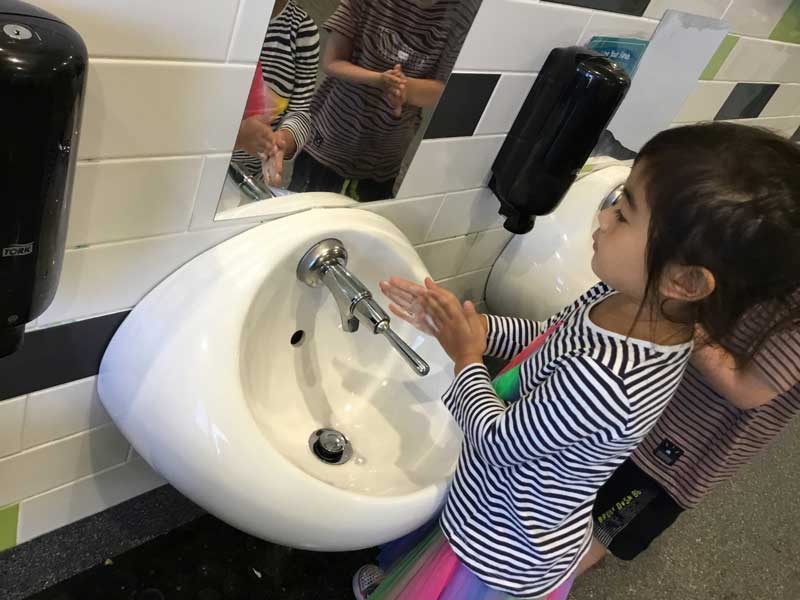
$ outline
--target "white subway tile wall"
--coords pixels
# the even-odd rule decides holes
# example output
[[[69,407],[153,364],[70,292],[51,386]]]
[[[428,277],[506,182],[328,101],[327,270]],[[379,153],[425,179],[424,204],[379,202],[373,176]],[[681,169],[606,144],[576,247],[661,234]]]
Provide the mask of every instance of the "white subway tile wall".
[[[460,192],[456,192],[446,195],[440,211],[433,223],[425,241],[433,241],[488,229],[500,227],[504,220],[498,213],[498,202],[489,188],[478,188]]]
[[[403,232],[412,244],[418,244],[425,241],[428,233],[440,210],[444,199],[443,194],[425,197],[374,204],[369,204],[365,208],[390,220]]]
[[[0,506],[5,506],[78,479],[88,475],[125,462],[129,447],[128,443],[112,423],[45,444],[0,459],[0,481],[4,482],[0,489]]]
[[[692,122],[712,120],[735,87],[736,83],[732,82],[700,81],[683,105],[674,120],[678,122]]]
[[[796,116],[779,117],[744,119],[735,120],[734,122],[742,124],[770,129],[786,137],[791,137],[797,131],[800,126],[800,115]]]
[[[768,37],[791,4],[793,0],[732,0],[730,6],[724,14],[722,18],[730,24],[732,33],[758,37]]]
[[[0,457],[2,457],[18,452],[22,449],[22,435],[25,411],[26,397],[21,397],[0,402]]]
[[[109,423],[111,420],[101,403],[96,391],[96,376],[30,394],[27,399],[22,438],[22,449],[27,449]]]
[[[203,166],[203,156],[117,160],[85,162],[78,165],[73,193],[67,242],[67,246],[71,247],[186,231],[189,225],[194,205],[200,173]]]
[[[651,0],[644,15],[646,17],[658,19],[662,17],[665,10],[672,9],[715,18],[721,18],[730,4],[731,0]]]
[[[492,164],[505,139],[505,135],[480,136],[426,140],[422,142],[411,164],[397,196],[405,198],[416,196],[436,194],[449,191],[481,187],[488,183]]]
[[[628,37],[649,40],[659,23],[658,19],[641,18],[611,13],[598,13],[592,15],[588,24],[579,39],[579,44],[583,45],[589,42],[593,36],[605,36]]]
[[[18,542],[20,543],[106,509],[130,498],[154,489],[166,482],[142,460],[138,459],[119,465],[27,499],[20,503],[20,515],[18,529]]]
[[[747,82],[763,82],[800,83],[800,44],[795,44],[743,37],[739,37],[738,42],[717,74],[715,80]]]
[[[796,84],[787,84],[781,85],[761,112],[760,117],[778,117],[790,115],[800,115],[800,83]]]
[[[534,83],[536,75],[523,73],[505,73],[501,77],[475,131],[475,135],[506,134],[511,128],[515,119]]]
[[[65,263],[57,298],[37,323],[38,327],[131,308],[159,281],[197,254],[249,226],[232,224],[219,228],[211,226],[235,133],[272,5],[271,0],[169,2],[108,0],[29,0],[63,17],[84,35],[92,57]],[[472,137],[424,141],[402,186],[399,201],[363,206],[392,220],[416,246],[437,280],[463,298],[481,302],[490,268],[508,240],[493,194],[485,188],[493,161],[550,48],[584,42],[594,35],[650,36],[664,10],[674,8],[718,18],[725,15],[742,36],[708,81],[701,81],[674,121],[712,120],[737,82],[784,82],[753,124],[771,126],[789,135],[800,126],[800,45],[767,39],[787,0],[652,0],[642,18],[531,0],[485,0],[457,63],[457,72],[498,73],[502,76]],[[25,541],[161,485],[162,480],[132,451],[97,402],[93,377],[0,403],[0,507],[19,502],[17,542]]]
[[[180,62],[92,59],[90,63],[81,139],[79,145],[79,159],[86,159],[199,154],[226,151],[232,148],[253,75],[253,67],[245,65],[230,65]]]
[[[39,325],[44,326],[77,318],[108,313],[135,305],[153,287],[179,267],[203,251],[245,230],[247,226],[235,225],[229,227],[131,240],[119,243],[95,245],[83,248],[69,249],[65,254],[60,283],[55,298],[50,306],[39,318]]]

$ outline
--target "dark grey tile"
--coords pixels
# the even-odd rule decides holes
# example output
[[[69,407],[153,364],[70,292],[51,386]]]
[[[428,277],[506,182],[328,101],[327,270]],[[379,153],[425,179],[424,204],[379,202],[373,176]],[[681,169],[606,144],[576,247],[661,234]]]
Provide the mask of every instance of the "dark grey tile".
[[[800,143],[800,127],[798,127],[798,128],[790,139],[793,141]]]
[[[359,567],[376,560],[377,549],[348,552],[328,553],[297,550],[272,544],[237,530],[210,515],[204,515],[169,533],[128,551],[33,596],[27,600],[271,600],[353,600],[351,577]]]
[[[103,354],[113,335],[129,312],[123,312],[34,331],[26,335],[22,347],[14,354],[0,359],[0,400],[12,398],[97,374]]]
[[[499,79],[500,74],[460,74],[456,73],[451,76],[440,101],[436,108],[430,124],[425,133],[424,138],[429,139],[469,136],[473,135]]]
[[[632,15],[642,16],[649,4],[650,0],[545,0],[546,2],[563,4],[572,6],[576,6]]]
[[[0,554],[0,597],[4,600],[20,600],[102,563],[106,559],[131,550],[204,515],[205,511],[193,503],[168,484],[96,514],[36,538]],[[76,600],[86,600],[79,596]]]
[[[778,88],[778,84],[738,83],[734,88],[716,115],[715,120],[722,120],[752,118],[757,118]]]

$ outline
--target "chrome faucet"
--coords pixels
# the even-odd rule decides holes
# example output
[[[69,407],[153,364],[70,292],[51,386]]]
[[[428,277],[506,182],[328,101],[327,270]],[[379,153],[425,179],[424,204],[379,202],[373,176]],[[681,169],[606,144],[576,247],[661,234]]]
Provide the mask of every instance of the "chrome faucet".
[[[343,331],[351,333],[357,332],[361,323],[372,333],[384,335],[391,345],[418,375],[425,376],[430,372],[430,366],[392,330],[390,317],[373,298],[371,293],[358,278],[346,269],[348,254],[341,241],[332,238],[321,241],[308,250],[297,265],[297,278],[311,287],[318,287],[324,284],[332,294],[339,309]]]

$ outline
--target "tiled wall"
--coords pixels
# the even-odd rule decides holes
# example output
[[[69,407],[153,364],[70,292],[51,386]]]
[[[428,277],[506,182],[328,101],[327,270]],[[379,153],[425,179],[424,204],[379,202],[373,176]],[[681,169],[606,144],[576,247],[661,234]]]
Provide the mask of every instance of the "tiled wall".
[[[61,16],[82,33],[91,53],[90,79],[64,269],[57,297],[18,356],[0,361],[0,399],[12,398],[0,403],[0,549],[19,543],[160,485],[161,481],[130,449],[97,402],[93,376],[105,345],[122,317],[152,287],[181,264],[249,225],[213,226],[199,215],[215,204],[272,1],[266,0],[215,1],[31,0]],[[593,34],[650,37],[666,7],[731,19],[734,34],[715,58],[676,120],[686,122],[714,118],[746,118],[795,136],[800,120],[800,0],[671,0],[571,0],[560,3],[531,0],[485,0],[457,64],[457,72],[402,186],[398,202],[364,206],[393,220],[415,244],[435,278],[464,297],[481,300],[489,269],[510,237],[500,227],[496,201],[485,186],[493,160],[550,48],[586,42]]]

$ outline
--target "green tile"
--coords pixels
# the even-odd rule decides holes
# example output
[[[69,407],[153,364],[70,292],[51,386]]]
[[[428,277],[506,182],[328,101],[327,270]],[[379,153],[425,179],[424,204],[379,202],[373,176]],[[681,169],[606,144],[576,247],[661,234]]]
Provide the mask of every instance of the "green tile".
[[[739,40],[739,37],[732,35],[727,35],[717,50],[700,76],[700,80],[713,80],[716,75]]]
[[[16,540],[18,517],[18,504],[0,508],[0,551],[16,546]]]
[[[770,39],[780,41],[800,44],[800,0],[794,0],[787,10],[770,35]]]

